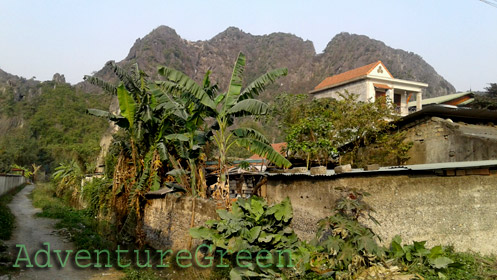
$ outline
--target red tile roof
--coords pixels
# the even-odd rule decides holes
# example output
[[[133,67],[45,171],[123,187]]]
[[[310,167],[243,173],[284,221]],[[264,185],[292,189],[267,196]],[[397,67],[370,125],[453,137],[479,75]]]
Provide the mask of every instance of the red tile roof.
[[[378,64],[381,64],[386,72],[393,78],[393,77],[381,61],[379,61],[357,68],[351,70],[343,73],[328,77],[315,87],[314,90],[317,90],[326,88],[348,81],[364,76],[368,75]]]
[[[374,87],[384,89],[393,89],[387,85],[383,84],[373,83]]]

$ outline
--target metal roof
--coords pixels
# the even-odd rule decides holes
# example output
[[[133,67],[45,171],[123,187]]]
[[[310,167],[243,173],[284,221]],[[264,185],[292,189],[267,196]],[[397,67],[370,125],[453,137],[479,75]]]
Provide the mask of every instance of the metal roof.
[[[434,117],[449,118],[455,121],[461,121],[469,123],[494,122],[497,122],[497,111],[481,109],[475,109],[460,107],[449,105],[434,105],[425,107],[421,110],[408,115],[403,117],[399,120],[395,122],[396,127],[401,127],[405,125],[424,118],[427,117]]]
[[[352,171],[336,174],[334,170],[327,170],[327,174],[315,175],[311,175],[309,171],[301,173],[292,173],[288,172],[284,173],[265,173],[265,175],[270,176],[299,176],[322,177],[329,177],[344,174],[354,174],[361,175],[377,173],[397,172],[406,171],[432,171],[454,169],[469,169],[484,168],[497,167],[497,160],[486,160],[482,161],[476,161],[454,162],[435,163],[397,166],[380,167],[379,170],[373,170],[367,171],[361,168],[359,169],[352,169]]]
[[[474,93],[469,91],[467,92],[457,93],[453,94],[445,95],[437,97],[424,99],[422,100],[422,104],[423,106],[431,104],[439,104],[443,103],[462,97],[466,95],[474,95]],[[416,106],[416,101],[412,101],[408,103],[408,107],[415,106]]]

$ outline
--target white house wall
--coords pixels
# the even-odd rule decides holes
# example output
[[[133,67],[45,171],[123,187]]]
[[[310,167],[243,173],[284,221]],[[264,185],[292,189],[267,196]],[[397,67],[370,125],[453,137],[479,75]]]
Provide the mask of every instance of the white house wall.
[[[349,93],[359,94],[358,101],[367,101],[369,93],[367,92],[371,91],[370,87],[372,87],[372,83],[368,83],[367,80],[362,80],[340,86],[330,89],[314,94],[314,98],[318,99],[321,98],[330,98],[341,99],[338,93],[344,94],[346,90]],[[371,89],[374,91],[374,88]],[[366,95],[363,94],[366,93]],[[374,98],[374,93],[373,96]]]

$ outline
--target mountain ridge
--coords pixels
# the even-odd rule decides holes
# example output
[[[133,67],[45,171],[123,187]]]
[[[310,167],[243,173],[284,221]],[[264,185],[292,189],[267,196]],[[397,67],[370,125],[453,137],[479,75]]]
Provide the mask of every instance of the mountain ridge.
[[[181,37],[173,28],[161,25],[142,38],[136,40],[126,57],[117,64],[127,67],[137,62],[141,69],[153,78],[157,77],[156,66],[165,65],[181,71],[198,81],[202,80],[204,73],[208,70],[212,70],[211,79],[218,82],[221,89],[226,89],[232,65],[239,51],[247,55],[246,81],[250,81],[269,70],[285,66],[289,71],[288,76],[278,80],[279,87],[270,88],[262,99],[268,100],[277,92],[304,93],[311,90],[326,77],[337,74],[380,60],[384,63],[394,77],[428,83],[429,87],[424,94],[425,98],[444,95],[456,92],[455,88],[418,54],[400,49],[395,49],[378,40],[372,39],[364,35],[351,34],[346,32],[339,33],[332,38],[322,53],[316,53],[314,44],[293,34],[278,32],[262,35],[253,35],[235,27],[230,27],[207,40],[189,41]],[[116,80],[110,70],[104,67],[95,75],[108,80]]]

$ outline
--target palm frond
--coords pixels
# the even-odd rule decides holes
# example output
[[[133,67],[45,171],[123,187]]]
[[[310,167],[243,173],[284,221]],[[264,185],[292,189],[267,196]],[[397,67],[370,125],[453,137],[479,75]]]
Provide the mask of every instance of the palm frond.
[[[133,98],[125,88],[123,84],[121,84],[117,89],[117,93],[121,115],[127,119],[129,121],[130,127],[133,127],[135,117],[136,105],[136,104]]]
[[[110,67],[114,73],[118,76],[119,80],[123,83],[127,90],[133,94],[134,95],[140,92],[140,88],[138,84],[137,85],[138,82],[132,75],[125,70],[119,66],[114,61],[110,61],[105,64]]]
[[[112,114],[110,112],[98,109],[87,109],[86,112],[87,114],[99,117],[106,118],[110,118]]]
[[[263,115],[267,113],[268,106],[266,103],[259,100],[253,99],[246,99],[236,103],[234,106],[229,109],[227,113],[230,114],[234,114],[241,113],[241,115]]]
[[[266,137],[263,134],[256,130],[251,128],[237,128],[232,131],[235,136],[239,138],[246,138],[253,139],[268,145],[270,144]]]
[[[227,112],[236,102],[241,92],[243,75],[244,70],[245,66],[246,58],[244,54],[240,52],[234,65],[232,75],[230,81],[229,88],[225,98],[223,112]]]
[[[116,86],[113,85],[96,77],[92,76],[85,75],[83,79],[93,85],[97,86],[101,88],[105,91],[114,95],[118,94],[117,93],[117,91]]]
[[[262,92],[279,77],[286,76],[289,71],[285,68],[278,68],[280,69],[275,69],[266,73],[259,77],[251,83],[243,90],[238,98],[238,101],[245,100],[243,99],[253,98],[258,95]]]
[[[199,100],[203,104],[208,107],[214,109],[215,107],[214,103],[206,92],[198,84],[185,74],[181,72],[174,69],[163,66],[158,69],[158,73],[169,81],[174,83],[178,88],[182,90],[190,93]],[[163,82],[162,85],[172,87],[172,86],[167,84]]]
[[[236,140],[238,145],[248,148],[251,152],[265,158],[279,167],[290,168],[291,164],[285,157],[276,151],[269,145],[254,139],[246,138],[239,138]]]

